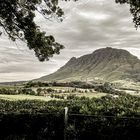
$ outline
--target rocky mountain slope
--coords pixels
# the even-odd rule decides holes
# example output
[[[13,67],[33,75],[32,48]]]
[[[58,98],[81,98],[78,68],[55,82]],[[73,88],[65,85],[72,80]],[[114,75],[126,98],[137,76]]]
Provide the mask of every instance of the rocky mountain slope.
[[[127,51],[122,49],[117,49],[108,47],[106,48],[99,49],[90,54],[88,54],[78,58],[73,57],[62,67],[54,73],[40,78],[40,79],[37,80],[44,81],[58,81],[65,82],[78,80],[79,81],[96,81],[94,80],[101,81],[114,81],[121,80],[136,81],[140,81],[140,61],[138,58]]]

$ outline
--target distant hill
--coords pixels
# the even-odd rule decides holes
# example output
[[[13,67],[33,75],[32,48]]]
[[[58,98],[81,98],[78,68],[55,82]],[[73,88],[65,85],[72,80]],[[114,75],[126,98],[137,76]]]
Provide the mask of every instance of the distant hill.
[[[140,61],[138,58],[127,51],[122,49],[117,49],[108,47],[106,48],[99,49],[90,54],[88,54],[78,58],[73,57],[62,67],[58,70],[52,74],[45,76],[42,77],[37,80],[41,81],[62,81],[60,82],[79,81],[114,81],[121,80],[140,81]]]

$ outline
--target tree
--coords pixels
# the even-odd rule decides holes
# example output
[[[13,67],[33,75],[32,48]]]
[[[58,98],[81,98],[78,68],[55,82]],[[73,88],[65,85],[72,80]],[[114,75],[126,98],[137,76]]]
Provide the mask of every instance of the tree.
[[[137,30],[138,27],[140,27],[140,0],[114,0],[117,2],[115,3],[125,4],[129,4],[130,6],[130,11],[133,16],[133,21]]]
[[[41,87],[40,89],[39,87],[37,90],[37,95],[40,95],[42,91]]]
[[[26,42],[29,49],[34,50],[35,54],[41,62],[47,60],[55,54],[59,54],[60,50],[64,48],[64,46],[56,42],[53,36],[51,35],[46,37],[46,33],[41,31],[39,26],[35,23],[34,19],[36,15],[35,13],[38,12],[44,16],[44,18],[49,19],[53,17],[57,18],[58,20],[62,21],[64,13],[62,9],[58,6],[58,1],[60,0],[0,0],[0,28],[1,26],[0,31],[0,36],[3,32],[3,29],[12,41],[17,41],[15,40],[19,39]],[[67,1],[69,0],[64,0]]]

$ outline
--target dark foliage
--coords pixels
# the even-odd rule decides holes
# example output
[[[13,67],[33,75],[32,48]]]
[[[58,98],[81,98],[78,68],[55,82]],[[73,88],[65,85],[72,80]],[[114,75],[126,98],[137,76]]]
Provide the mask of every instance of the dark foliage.
[[[17,139],[18,140],[23,139],[28,140],[28,139],[32,140],[34,139],[39,140],[50,139],[63,139],[64,125],[64,107],[68,106],[69,110],[69,115],[68,124],[66,128],[66,135],[69,140],[75,139],[80,140],[89,139],[89,140],[93,139],[98,140],[112,140],[112,139],[116,140],[120,139],[127,140],[138,140],[140,135],[139,133],[140,129],[140,101],[139,103],[140,98],[128,95],[121,95],[117,98],[113,98],[109,95],[98,99],[95,98],[91,99],[83,97],[81,98],[74,98],[64,101],[52,101],[48,102],[34,101],[10,101],[0,100],[0,133],[1,131],[0,139],[7,140],[12,139],[10,140]]]
[[[16,41],[16,39],[19,39],[26,42],[29,49],[34,50],[35,54],[41,62],[42,61],[47,60],[55,54],[59,54],[60,50],[64,48],[64,46],[56,42],[53,36],[52,35],[48,36],[47,37],[45,32],[40,30],[40,27],[36,24],[34,19],[36,15],[35,13],[38,12],[42,15],[45,17],[43,18],[49,19],[53,17],[60,21],[62,21],[64,13],[62,9],[60,8],[58,4],[58,0],[0,0],[0,27],[2,27],[6,33],[12,41]],[[3,30],[1,30],[0,34],[2,34]]]
[[[125,4],[129,4],[130,6],[130,11],[133,16],[133,21],[135,25],[136,28],[140,27],[140,0],[114,0],[117,2],[115,3]]]
[[[87,89],[91,89],[95,87],[94,84],[89,84],[85,82],[77,81],[68,82],[64,83],[58,82],[46,83],[48,82],[42,82],[38,81],[38,82],[31,81],[27,83],[23,86],[26,88],[35,87],[47,87],[52,86],[56,87],[54,86],[59,87],[69,87],[80,88]]]
[[[1,114],[0,117],[0,133],[1,131],[0,138],[2,140],[22,140],[20,139],[29,140],[44,140],[48,139],[50,140],[63,139],[63,129],[64,131],[63,117],[62,115],[50,114],[7,114],[5,115]]]

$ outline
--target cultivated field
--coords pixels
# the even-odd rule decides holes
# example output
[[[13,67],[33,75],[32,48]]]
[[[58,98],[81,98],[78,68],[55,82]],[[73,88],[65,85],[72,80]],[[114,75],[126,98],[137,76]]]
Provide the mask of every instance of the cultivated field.
[[[14,101],[19,100],[39,100],[46,101],[53,100],[51,98],[42,96],[26,95],[8,95],[2,94],[1,96],[0,94],[0,99],[11,100],[13,101],[16,100]]]
[[[1,94],[0,97],[0,99],[11,100],[13,101],[16,100],[14,101],[19,100],[37,100],[48,101],[56,99],[55,100],[58,98],[52,98],[51,99],[50,95],[45,96],[41,96],[27,95],[9,95]],[[80,97],[84,97],[82,96],[86,97],[93,98],[93,97],[98,98],[102,97],[108,94],[104,93],[95,93],[97,94],[93,93],[85,93],[81,94],[77,93],[78,94],[72,94],[77,96]],[[63,92],[60,96],[64,95],[66,96],[73,95],[71,94],[63,94]]]

